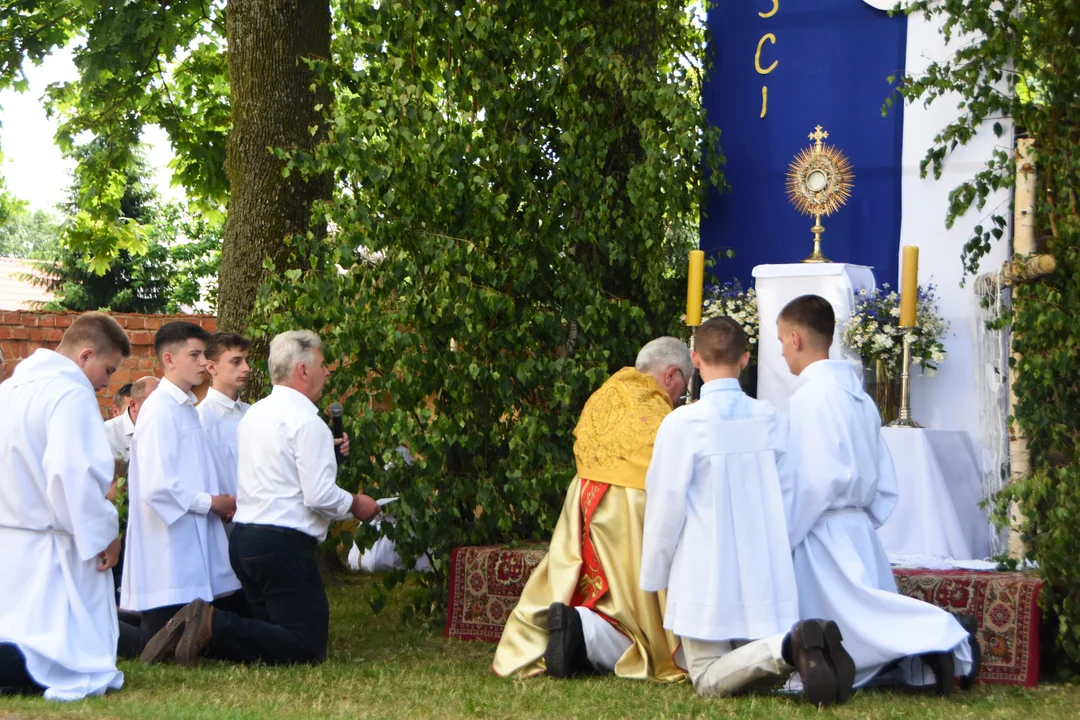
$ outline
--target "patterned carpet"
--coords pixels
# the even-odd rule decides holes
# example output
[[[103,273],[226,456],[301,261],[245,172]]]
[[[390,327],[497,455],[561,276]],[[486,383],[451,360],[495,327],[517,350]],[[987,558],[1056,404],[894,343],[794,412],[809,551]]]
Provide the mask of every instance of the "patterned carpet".
[[[978,621],[978,636],[984,662],[977,680],[982,683],[1034,686],[1037,682],[1039,670],[1039,629],[1040,613],[1037,602],[1041,584],[1038,579],[1015,573],[987,573],[898,569],[894,571],[900,593],[926,601],[955,613],[973,615]],[[545,555],[546,545],[511,548],[500,546],[465,547],[456,549],[451,556],[449,603],[445,636],[452,639],[497,642],[509,614],[515,606],[529,576]]]

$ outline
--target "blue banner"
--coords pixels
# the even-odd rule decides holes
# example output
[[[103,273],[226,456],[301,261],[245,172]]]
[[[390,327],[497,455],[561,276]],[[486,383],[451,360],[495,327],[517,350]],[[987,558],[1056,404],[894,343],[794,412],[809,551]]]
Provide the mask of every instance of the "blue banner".
[[[880,109],[891,91],[887,78],[904,73],[907,21],[905,16],[892,17],[860,0],[718,0],[708,13],[714,67],[702,91],[710,122],[720,128],[729,192],[710,194],[701,223],[701,247],[707,251],[735,250],[734,259],[721,259],[713,271],[721,281],[736,277],[749,288],[752,268],[759,264],[798,262],[811,253],[813,217],[801,216],[786,199],[785,174],[796,154],[813,143],[807,137],[819,125],[830,134],[825,142],[841,150],[853,164],[854,180],[851,199],[838,212],[823,220],[822,252],[831,260],[873,266],[877,283],[896,283],[901,222],[901,150],[903,114],[898,102],[884,118]]]

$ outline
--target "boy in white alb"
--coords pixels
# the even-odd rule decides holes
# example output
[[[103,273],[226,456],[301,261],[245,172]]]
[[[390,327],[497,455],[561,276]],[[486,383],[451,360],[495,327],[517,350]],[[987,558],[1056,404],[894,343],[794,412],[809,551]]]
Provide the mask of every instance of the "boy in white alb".
[[[141,407],[132,443],[129,482],[130,507],[121,586],[121,608],[142,613],[143,642],[148,642],[180,609],[197,598],[210,601],[235,593],[241,586],[230,564],[223,520],[231,519],[236,507],[235,497],[220,489],[212,452],[197,413],[192,388],[202,382],[205,365],[204,349],[208,333],[196,324],[178,321],[164,324],[155,336],[155,350],[165,372],[158,388]]]
[[[246,384],[249,372],[248,355],[251,341],[237,334],[219,332],[211,334],[206,344],[206,368],[212,379],[212,384],[203,400],[196,408],[205,432],[213,450],[221,492],[236,496],[238,471],[237,434],[239,423],[250,406],[238,398]]]
[[[834,623],[812,620],[799,623],[797,595],[777,466],[785,445],[786,424],[775,406],[744,395],[737,378],[749,359],[746,334],[739,324],[727,316],[708,320],[696,331],[693,361],[704,381],[699,402],[674,410],[660,426],[646,481],[646,501],[640,584],[645,591],[668,590],[664,627],[679,637],[686,666],[698,695],[725,696],[747,688],[777,686],[797,669],[801,675],[807,699],[814,705],[828,705],[848,699],[855,670]]]
[[[828,359],[836,319],[830,302],[813,294],[791,300],[778,318],[778,334],[789,369],[799,378],[789,409],[790,432],[785,464],[790,463],[791,471],[780,473],[802,617],[823,617],[837,621],[857,669],[856,687],[868,683],[886,668],[899,662],[904,683],[915,685],[934,684],[941,695],[951,692],[955,674],[970,679],[977,672],[978,646],[961,623],[948,612],[930,604],[898,594],[889,561],[875,531],[891,515],[898,498],[897,480],[890,454],[880,431],[880,415],[849,362]]]
[[[48,700],[75,700],[121,688],[125,676],[116,667],[119,629],[110,569],[116,564],[120,548],[117,509],[104,497],[113,476],[113,463],[94,392],[108,386],[109,378],[130,353],[130,343],[123,329],[109,316],[91,311],[78,317],[66,331],[56,351],[41,348],[17,366],[11,378],[0,385],[0,574],[7,583],[0,593],[0,694],[11,691],[44,694]]]

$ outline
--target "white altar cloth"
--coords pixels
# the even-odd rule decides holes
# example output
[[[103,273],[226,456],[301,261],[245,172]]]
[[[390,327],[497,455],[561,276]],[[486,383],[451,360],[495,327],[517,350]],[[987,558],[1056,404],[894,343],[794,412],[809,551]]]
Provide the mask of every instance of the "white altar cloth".
[[[843,329],[852,312],[855,293],[862,289],[872,290],[876,285],[871,267],[841,263],[794,263],[789,264],[759,265],[753,269],[759,316],[758,366],[757,398],[772,402],[786,415],[796,379],[790,372],[782,356],[782,348],[777,336],[777,316],[788,302],[802,295],[815,294],[825,298],[832,304],[836,318],[836,330],[830,354],[831,359],[845,359],[842,344]],[[861,374],[861,360],[856,356],[846,358],[853,363]]]
[[[986,512],[978,506],[982,499],[982,453],[969,434],[962,431],[885,427],[882,431],[896,468],[899,497],[896,507],[890,518],[877,531],[888,556],[924,556],[965,560],[980,560],[989,557],[989,527]]]

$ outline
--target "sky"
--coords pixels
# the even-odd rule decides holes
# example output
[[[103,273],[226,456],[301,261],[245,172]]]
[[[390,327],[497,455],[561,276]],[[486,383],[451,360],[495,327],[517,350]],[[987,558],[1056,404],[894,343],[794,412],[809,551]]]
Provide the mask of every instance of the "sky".
[[[55,210],[55,206],[66,198],[74,162],[63,157],[53,140],[58,126],[57,118],[47,119],[42,99],[47,86],[52,83],[77,79],[77,72],[70,50],[61,50],[46,58],[41,66],[28,68],[29,89],[24,94],[8,89],[0,93],[0,152],[3,156],[0,172],[5,180],[7,190],[17,198],[27,201],[30,210]],[[147,159],[154,172],[153,183],[164,200],[183,199],[182,189],[170,187],[171,171],[166,167],[172,156],[166,133],[157,126],[152,126],[143,131],[143,140],[147,145]]]

